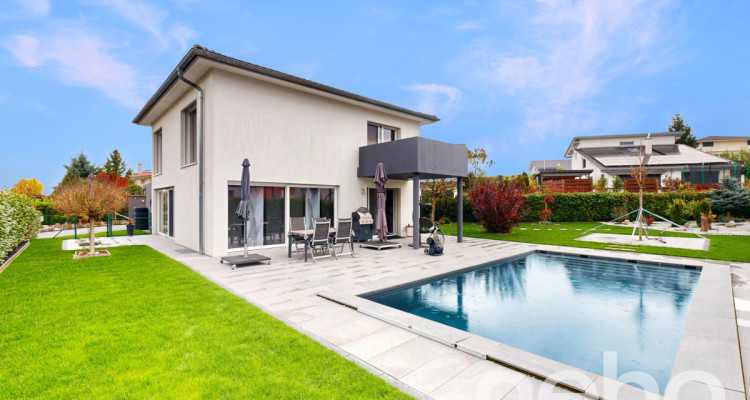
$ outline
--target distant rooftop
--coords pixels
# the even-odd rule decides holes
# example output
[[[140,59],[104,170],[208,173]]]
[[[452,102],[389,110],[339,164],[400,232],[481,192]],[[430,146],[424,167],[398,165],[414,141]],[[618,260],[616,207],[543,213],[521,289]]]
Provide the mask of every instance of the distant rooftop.
[[[660,168],[671,166],[682,166],[694,164],[727,164],[731,165],[731,161],[703,152],[692,147],[680,144],[671,145],[653,145],[652,154],[645,167]],[[580,148],[574,150],[579,154],[605,171],[614,169],[618,170],[627,169],[637,165],[644,150],[642,146],[617,146],[615,147]]]
[[[558,170],[556,169],[570,170],[572,167],[572,159],[563,159],[561,160],[532,160],[529,166],[529,170]]]
[[[669,136],[676,137],[681,135],[685,132],[679,131],[675,132],[667,132],[645,133],[621,134],[578,136],[573,137],[565,153],[565,157],[572,157],[573,151],[578,143],[582,140],[613,139],[618,138],[628,139],[643,138],[650,136],[653,137],[667,137]]]
[[[697,140],[699,143],[706,142],[724,141],[745,140],[750,140],[750,136],[708,136]]]

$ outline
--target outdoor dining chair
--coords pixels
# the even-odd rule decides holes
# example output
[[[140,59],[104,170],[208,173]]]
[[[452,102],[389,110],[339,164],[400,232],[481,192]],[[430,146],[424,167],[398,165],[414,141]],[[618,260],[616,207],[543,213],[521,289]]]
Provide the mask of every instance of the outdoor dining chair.
[[[301,231],[306,229],[305,224],[305,217],[290,217],[290,225],[289,231]],[[304,238],[299,235],[292,235],[291,239],[297,253],[298,257],[300,257],[300,251],[301,253],[300,245],[304,246]]]
[[[329,240],[330,223],[326,221],[318,221],[314,223],[313,235],[309,246],[313,262],[317,259],[326,257],[333,258],[333,249]]]
[[[354,249],[352,235],[352,219],[350,218],[338,219],[338,227],[335,235],[332,239],[333,254],[336,258],[340,255],[352,255],[354,258]],[[350,248],[349,252],[344,252],[346,245]],[[340,250],[337,256],[336,252],[337,246],[340,246]]]

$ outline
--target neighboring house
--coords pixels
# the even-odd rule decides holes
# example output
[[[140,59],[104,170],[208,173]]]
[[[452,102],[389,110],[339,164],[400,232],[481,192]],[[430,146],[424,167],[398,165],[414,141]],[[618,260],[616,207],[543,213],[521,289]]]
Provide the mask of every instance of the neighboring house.
[[[663,133],[586,136],[574,137],[565,153],[565,157],[572,159],[572,170],[593,170],[588,176],[596,181],[603,175],[611,182],[614,177],[630,178],[632,170],[640,163],[641,157],[645,152],[646,137],[650,137],[652,153],[645,166],[648,176],[658,178],[660,186],[663,178],[679,178],[694,184],[707,183],[718,183],[726,176],[733,176],[734,164],[730,161],[681,144],[675,144],[675,140],[683,132],[665,132]]]
[[[574,170],[572,167],[572,160],[568,159],[564,159],[562,160],[532,160],[528,168],[531,173],[531,175],[538,185],[542,185],[543,181],[573,179],[588,176],[592,171],[591,169],[579,170]]]
[[[698,149],[711,154],[720,154],[728,152],[732,153],[742,151],[742,150],[746,151],[750,150],[750,136],[708,136],[698,140]]]
[[[130,178],[132,182],[142,187],[146,187],[146,184],[151,183],[152,173],[150,170],[142,170],[142,163],[138,163],[138,168],[137,172],[132,174]]]
[[[240,197],[241,164],[246,157],[250,161],[251,199],[256,218],[250,222],[248,245],[254,247],[286,245],[289,217],[345,219],[360,207],[376,208],[376,195],[373,180],[376,164],[383,161],[389,179],[387,183],[386,217],[391,234],[406,235],[405,227],[418,219],[418,184],[420,179],[467,176],[467,149],[465,145],[449,144],[419,137],[421,126],[439,121],[437,117],[374,100],[222,55],[196,45],[186,55],[135,118],[133,123],[151,127],[153,148],[153,231],[174,238],[176,243],[214,256],[241,249],[244,243],[244,224],[233,215]]]

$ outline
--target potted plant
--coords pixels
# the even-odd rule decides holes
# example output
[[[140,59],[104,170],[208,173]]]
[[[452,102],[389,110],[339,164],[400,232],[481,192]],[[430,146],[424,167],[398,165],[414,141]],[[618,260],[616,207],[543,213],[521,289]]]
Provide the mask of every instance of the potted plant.
[[[714,220],[715,220],[716,216],[717,215],[713,214],[710,210],[706,213],[700,212],[701,218],[701,230],[702,232],[706,232],[711,229],[711,225]]]
[[[134,234],[134,220],[132,219],[128,219],[126,227],[128,236],[133,236]]]

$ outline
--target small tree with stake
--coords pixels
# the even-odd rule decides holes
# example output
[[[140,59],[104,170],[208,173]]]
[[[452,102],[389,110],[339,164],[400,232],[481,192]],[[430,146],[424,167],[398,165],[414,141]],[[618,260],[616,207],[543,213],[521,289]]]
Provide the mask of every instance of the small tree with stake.
[[[128,194],[124,189],[94,178],[94,174],[90,174],[88,179],[76,179],[63,183],[52,196],[54,208],[69,217],[75,217],[88,218],[89,224],[89,255],[95,255],[95,220],[122,209],[127,205]]]

